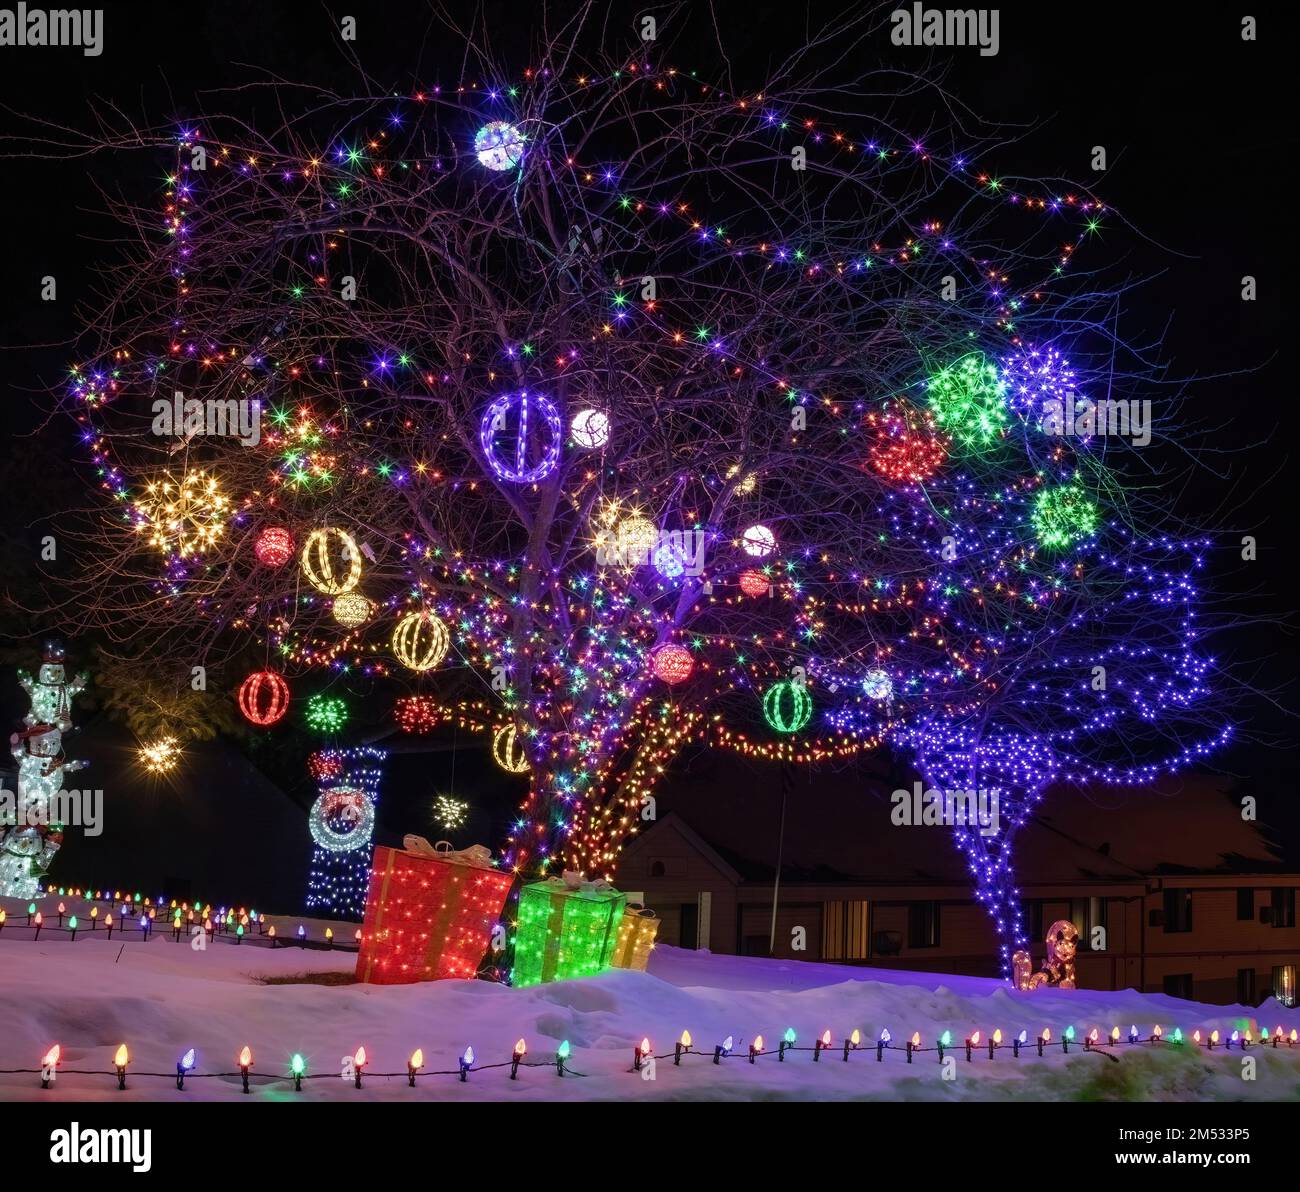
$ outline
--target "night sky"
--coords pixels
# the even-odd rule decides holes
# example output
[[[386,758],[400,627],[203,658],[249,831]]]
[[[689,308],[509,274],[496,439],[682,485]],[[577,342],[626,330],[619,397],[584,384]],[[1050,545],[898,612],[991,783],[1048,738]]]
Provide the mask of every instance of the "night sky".
[[[1258,696],[1233,698],[1242,740],[1215,763],[1260,799],[1260,812],[1300,867],[1300,813],[1297,809],[1294,586],[1296,393],[1285,323],[1297,267],[1292,187],[1281,184],[1300,147],[1291,121],[1294,37],[1283,6],[1248,6],[1260,23],[1260,41],[1242,43],[1237,9],[1176,3],[1096,7],[1001,4],[1001,52],[900,50],[888,44],[887,25],[851,65],[854,74],[876,58],[894,68],[932,71],[974,115],[1006,124],[1007,143],[989,157],[1011,174],[1084,183],[1124,214],[1128,227],[1105,230],[1096,258],[1138,286],[1123,296],[1115,317],[1129,342],[1163,342],[1158,358],[1186,383],[1180,440],[1199,462],[1166,495],[1170,507],[1231,543],[1256,534],[1260,559],[1245,566],[1226,548],[1203,577],[1242,627],[1225,634],[1215,651]],[[346,6],[243,0],[222,3],[106,5],[106,48],[98,59],[74,49],[0,49],[0,187],[6,218],[0,329],[5,476],[11,484],[14,458],[34,453],[81,468],[69,426],[43,423],[40,391],[63,375],[95,264],[114,252],[99,190],[149,196],[159,179],[139,176],[140,155],[48,161],[13,155],[35,118],[86,129],[110,105],[143,122],[195,114],[195,94],[272,74],[304,83],[322,79],[343,87],[335,15],[354,10],[361,29],[355,52],[374,79],[397,91],[459,76],[460,58],[427,6],[416,3]],[[604,44],[632,47],[633,17],[654,12],[674,60],[739,91],[762,86],[765,68],[808,40],[805,31],[839,6],[748,3],[670,7],[611,4]],[[489,810],[469,833],[478,839],[495,833],[520,792],[491,768],[480,745],[452,750],[448,739],[405,780],[399,764],[381,806],[381,836],[416,828],[402,790],[446,790],[454,757],[456,785]],[[17,568],[44,529],[30,518],[56,515],[75,483],[53,482],[36,497],[8,501],[0,559]],[[539,4],[497,3],[449,10],[487,13],[497,61],[518,71],[531,62],[522,14],[542,11]],[[682,765],[708,767],[720,782],[751,783],[760,765],[727,755],[722,760],[685,758]],[[0,717],[16,721],[27,706],[7,665],[0,673]],[[255,117],[266,92],[223,99],[220,105]],[[2,645],[21,646],[22,623],[5,610]],[[201,774],[178,799],[220,799]],[[1092,146],[1106,146],[1111,169],[1102,177],[1088,169]],[[57,275],[60,301],[38,301],[39,278]],[[1258,278],[1259,301],[1241,302],[1241,277]],[[86,734],[111,742],[115,730],[91,718]],[[846,94],[843,111],[869,110],[869,100]],[[315,791],[303,784],[291,794],[303,807]],[[918,101],[917,121],[929,119],[933,105]],[[108,748],[96,765],[112,766]]]

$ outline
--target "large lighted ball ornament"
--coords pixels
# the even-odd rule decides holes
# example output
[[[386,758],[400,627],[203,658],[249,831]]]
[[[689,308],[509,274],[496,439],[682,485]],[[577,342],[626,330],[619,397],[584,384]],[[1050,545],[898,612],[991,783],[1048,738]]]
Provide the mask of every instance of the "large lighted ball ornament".
[[[685,562],[679,549],[670,541],[665,541],[655,551],[653,557],[653,564],[657,571],[667,580],[677,580],[685,573]]]
[[[309,814],[309,826],[313,839],[319,847],[330,852],[350,852],[362,847],[371,839],[375,821],[375,805],[365,792],[350,788],[336,787],[323,792],[314,803]]]
[[[766,721],[775,731],[786,734],[797,732],[807,725],[812,716],[812,700],[804,684],[789,679],[775,683],[763,696],[763,710]]]
[[[763,572],[753,569],[747,569],[739,576],[739,583],[743,593],[752,598],[756,598],[768,595],[771,590],[771,581]]]
[[[762,558],[769,556],[776,550],[776,539],[772,531],[766,525],[758,524],[752,526],[745,530],[742,536],[742,546],[745,552],[753,557]]]
[[[892,698],[893,690],[892,680],[885,670],[877,668],[869,669],[863,679],[863,687],[865,695],[869,698],[879,701],[886,701]]]
[[[484,167],[498,172],[512,169],[518,165],[524,152],[524,139],[516,127],[506,121],[493,121],[481,127],[475,135],[474,149],[479,161]]]
[[[259,671],[251,674],[242,682],[238,691],[238,703],[242,714],[253,724],[264,727],[274,724],[284,716],[289,704],[290,692],[287,682],[280,674],[270,671]]]
[[[347,628],[355,628],[363,624],[368,620],[372,610],[372,605],[369,599],[357,592],[349,592],[336,597],[333,602],[332,611],[337,622]]]
[[[693,670],[694,661],[688,649],[676,643],[665,643],[656,648],[651,656],[651,667],[656,677],[670,685],[678,684],[689,678]]]
[[[404,666],[418,673],[433,669],[441,663],[448,652],[450,641],[448,629],[443,621],[432,611],[424,610],[408,614],[399,621],[393,633],[392,644],[395,655]]]
[[[492,750],[495,762],[506,772],[520,774],[527,772],[530,768],[528,757],[515,725],[508,723],[497,728],[494,733]]]
[[[498,478],[517,483],[533,483],[542,480],[558,465],[563,436],[561,418],[553,402],[543,396],[524,392],[499,396],[486,408],[480,423],[480,444],[484,457]]]
[[[604,412],[593,409],[584,409],[574,416],[570,425],[570,433],[575,443],[580,447],[586,449],[596,449],[604,447],[609,442],[610,432],[610,419]]]
[[[301,559],[304,576],[316,589],[326,595],[337,596],[350,591],[360,581],[361,565],[359,548],[350,534],[336,526],[313,530],[304,544]]]

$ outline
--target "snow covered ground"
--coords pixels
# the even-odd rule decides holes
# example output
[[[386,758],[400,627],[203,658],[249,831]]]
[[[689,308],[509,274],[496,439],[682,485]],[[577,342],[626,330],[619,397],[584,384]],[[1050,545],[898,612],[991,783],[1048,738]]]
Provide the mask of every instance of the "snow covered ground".
[[[1093,1026],[1150,1036],[1152,1026],[1221,1032],[1300,1027],[1300,1012],[1268,1002],[1258,1008],[1206,1006],[1156,995],[1086,991],[1017,994],[991,980],[719,956],[659,947],[646,974],[614,971],[597,978],[515,990],[483,982],[441,982],[398,987],[264,983],[263,978],[353,971],[353,953],[218,942],[201,953],[159,931],[147,944],[136,931],[68,936],[45,931],[33,942],[23,907],[8,900],[8,922],[0,934],[0,1099],[227,1099],[241,1096],[238,1074],[189,1079],[182,1095],[170,1079],[146,1078],[143,1072],[174,1073],[177,1059],[192,1046],[198,1055],[196,1073],[232,1073],[241,1046],[253,1049],[253,1095],[263,1099],[631,1099],[1196,1099],[1300,1099],[1300,1047],[1250,1048],[1256,1079],[1244,1079],[1241,1050],[1121,1046],[1112,1050],[1118,1062],[1075,1046],[1037,1059],[1032,1042],[1017,1061],[1007,1046],[990,1062],[984,1049],[968,1064],[959,1045],[951,1081],[931,1050],[908,1065],[901,1049],[876,1062],[873,1042],[886,1027],[898,1048],[916,1030],[927,1048],[947,1029],[958,1044],[971,1032],[1001,1029],[1007,1044],[1024,1027],[1032,1041],[1047,1025],[1056,1039],[1072,1024],[1080,1041]],[[526,1039],[529,1061],[550,1059],[562,1040],[570,1041],[572,1078],[559,1079],[553,1067],[525,1068],[513,1082],[505,1068],[472,1072],[466,1084],[451,1076],[424,1075],[411,1090],[403,1073],[408,1055],[421,1047],[427,1071],[456,1069],[456,1058],[471,1044],[479,1065],[507,1061],[518,1038]],[[774,1048],[788,1026],[804,1047],[829,1028],[835,1044],[817,1063],[803,1050],[778,1063]],[[35,1067],[54,1042],[62,1048],[62,1068],[52,1090],[41,1091],[37,1075],[6,1070]],[[361,1092],[338,1076],[343,1056],[363,1044],[370,1059]],[[649,1081],[630,1071],[634,1046],[647,1035],[661,1056]],[[131,1051],[127,1090],[117,1091],[112,1056],[123,1041]],[[286,1071],[296,1051],[313,1075],[295,1095]],[[672,1066],[672,1047],[686,1029],[701,1053]],[[760,1032],[770,1050],[752,1066],[745,1060],[748,1044]],[[864,1047],[842,1063],[841,1041],[857,1027]],[[736,1054],[714,1066],[713,1044],[734,1035]],[[298,920],[277,919],[281,936],[292,935]],[[324,925],[303,920],[317,939]],[[85,906],[69,906],[85,924]]]

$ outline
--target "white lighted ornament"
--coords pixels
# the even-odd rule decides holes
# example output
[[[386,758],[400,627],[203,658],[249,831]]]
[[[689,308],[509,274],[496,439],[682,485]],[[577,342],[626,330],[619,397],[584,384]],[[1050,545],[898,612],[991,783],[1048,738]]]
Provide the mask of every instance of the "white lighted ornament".
[[[776,549],[776,542],[775,535],[766,525],[756,524],[745,530],[742,536],[742,546],[745,552],[753,557],[762,558],[771,555]]]
[[[332,611],[335,618],[340,624],[348,628],[354,628],[368,621],[373,605],[366,597],[356,592],[349,592],[336,597],[333,602]]]
[[[595,449],[603,447],[607,444],[610,436],[610,420],[608,415],[601,411],[593,409],[584,409],[574,416],[571,422],[570,431],[574,442],[580,447],[587,449]]]
[[[617,545],[625,567],[632,568],[648,563],[659,537],[658,530],[652,522],[638,514],[620,520],[617,530]]]
[[[493,121],[481,127],[475,135],[474,148],[480,164],[494,171],[504,171],[518,166],[524,151],[524,139],[516,127],[505,121]]]
[[[869,669],[863,679],[863,689],[867,697],[879,701],[885,701],[892,698],[893,690],[892,680],[887,672],[879,668]]]

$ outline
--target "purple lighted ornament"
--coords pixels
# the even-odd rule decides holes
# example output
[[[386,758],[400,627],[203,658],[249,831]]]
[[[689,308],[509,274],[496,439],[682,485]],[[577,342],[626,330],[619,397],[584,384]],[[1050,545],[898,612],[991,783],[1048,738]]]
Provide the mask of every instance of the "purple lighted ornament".
[[[554,403],[540,395],[523,391],[496,398],[484,412],[480,425],[480,444],[485,458],[498,478],[517,483],[534,483],[548,476],[558,465],[563,433],[561,419]]]

